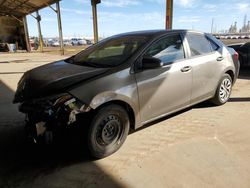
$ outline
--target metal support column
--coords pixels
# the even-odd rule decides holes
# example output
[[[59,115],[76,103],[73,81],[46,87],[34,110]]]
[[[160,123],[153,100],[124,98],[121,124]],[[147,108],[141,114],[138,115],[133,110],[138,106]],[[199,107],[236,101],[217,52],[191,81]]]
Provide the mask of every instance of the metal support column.
[[[61,55],[64,55],[64,48],[63,37],[62,28],[61,15],[60,8],[60,4],[58,1],[56,4],[56,10],[58,22],[59,39],[60,45],[60,49]]]
[[[41,16],[40,16],[38,11],[36,11],[36,16],[38,27],[39,39],[39,43],[40,51],[43,52],[43,39],[42,35],[40,22],[41,20]]]
[[[172,29],[173,21],[173,0],[166,0],[166,24],[165,28],[168,29]]]
[[[97,43],[98,41],[98,31],[97,16],[97,4],[101,2],[100,0],[91,0],[92,7],[93,21],[94,37],[94,43]]]
[[[30,42],[29,39],[29,35],[27,23],[27,19],[25,15],[23,18],[23,22],[22,20],[23,23],[25,35],[26,48],[28,52],[31,52]]]

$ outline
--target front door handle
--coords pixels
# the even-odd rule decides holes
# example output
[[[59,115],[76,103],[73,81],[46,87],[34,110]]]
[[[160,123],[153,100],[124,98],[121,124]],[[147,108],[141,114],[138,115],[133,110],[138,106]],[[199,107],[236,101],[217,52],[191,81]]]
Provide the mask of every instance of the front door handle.
[[[221,61],[225,58],[221,56],[217,58],[217,61]]]
[[[182,68],[181,71],[182,72],[187,72],[191,70],[193,68],[190,66],[186,66]]]

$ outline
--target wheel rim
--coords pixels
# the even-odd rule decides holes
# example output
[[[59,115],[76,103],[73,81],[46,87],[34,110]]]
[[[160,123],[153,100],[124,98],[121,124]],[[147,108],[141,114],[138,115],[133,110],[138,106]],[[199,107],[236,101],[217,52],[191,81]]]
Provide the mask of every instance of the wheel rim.
[[[96,140],[98,144],[102,146],[106,146],[111,145],[117,143],[119,144],[122,133],[122,127],[123,127],[119,117],[115,115],[110,115],[105,118],[104,118],[102,122],[98,127],[96,134]]]
[[[232,85],[231,80],[229,78],[225,78],[222,82],[220,87],[219,94],[220,99],[223,103],[227,101],[229,99],[231,91]]]

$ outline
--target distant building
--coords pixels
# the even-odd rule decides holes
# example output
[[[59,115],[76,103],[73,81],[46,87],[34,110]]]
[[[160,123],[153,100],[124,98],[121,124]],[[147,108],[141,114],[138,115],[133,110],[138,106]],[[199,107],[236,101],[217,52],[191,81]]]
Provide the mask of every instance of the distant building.
[[[250,22],[249,20],[247,24],[247,15],[245,15],[244,18],[243,26],[241,30],[242,33],[250,32]]]
[[[231,33],[237,33],[237,22],[233,22],[235,23],[231,25],[228,32]]]

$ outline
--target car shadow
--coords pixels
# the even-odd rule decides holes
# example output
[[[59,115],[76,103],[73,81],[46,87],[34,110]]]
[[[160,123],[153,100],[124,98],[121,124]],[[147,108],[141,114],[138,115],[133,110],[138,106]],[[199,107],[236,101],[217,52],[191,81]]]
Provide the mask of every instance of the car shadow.
[[[229,101],[230,102],[250,102],[250,97],[232,97],[234,98],[230,98]]]
[[[0,152],[0,188],[11,187],[54,187],[59,185],[59,187],[76,187],[80,185],[83,187],[124,187],[103,169],[97,165],[93,159],[89,155],[81,135],[81,129],[77,126],[74,128],[67,130],[67,136],[60,142],[50,145],[31,145],[26,143],[24,128],[24,116],[17,111],[17,106],[11,103],[14,93],[13,91],[0,80]],[[51,176],[53,181],[50,180]]]
[[[200,108],[208,108],[217,107],[214,104],[208,101],[206,101],[195,105],[179,111],[169,115],[167,115],[163,117],[146,124],[143,126],[135,130],[131,130],[130,133],[131,134],[135,133],[139,131],[149,127],[153,125],[161,122],[164,121],[168,120],[175,117],[179,115],[187,112],[193,109]]]
[[[20,59],[22,60],[18,59],[17,60],[5,61],[0,61],[0,63],[24,63],[28,61],[30,59]]]

